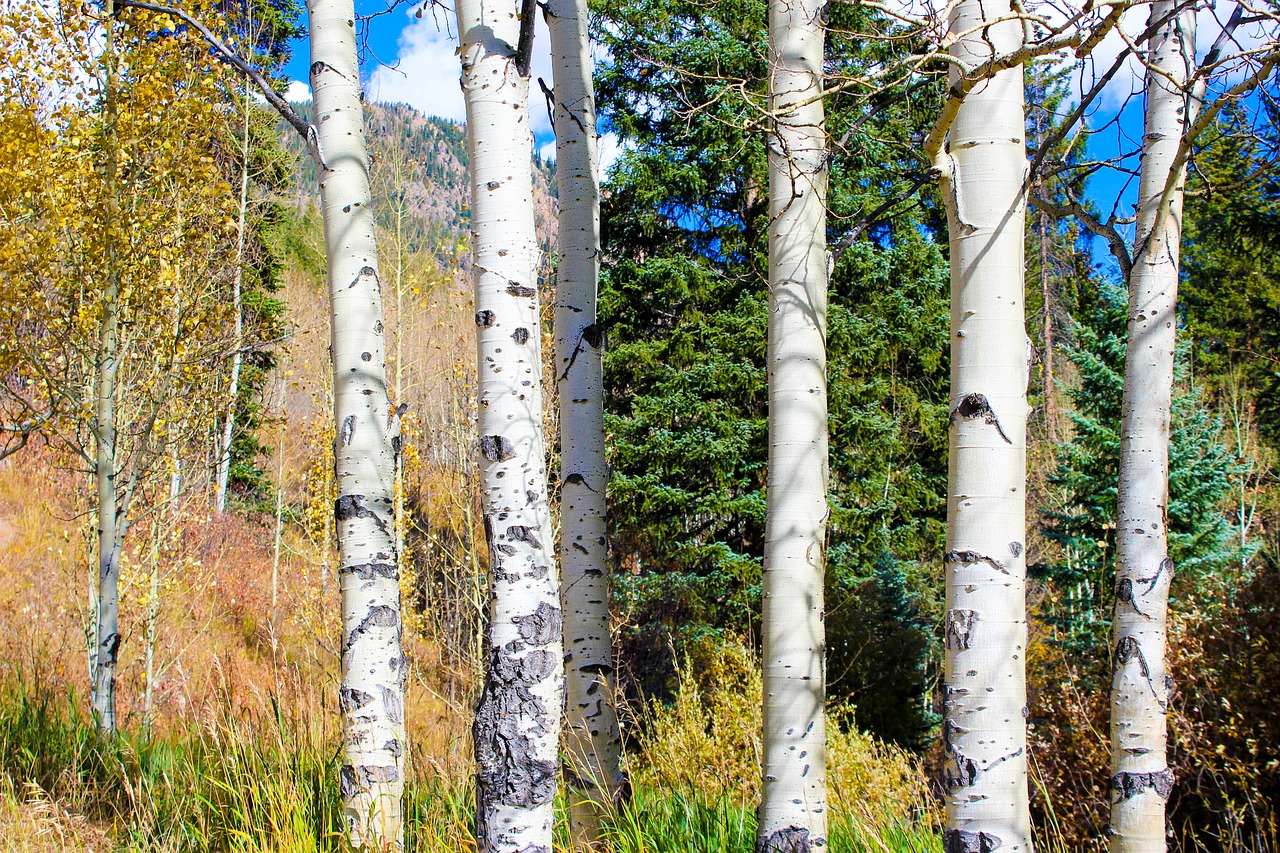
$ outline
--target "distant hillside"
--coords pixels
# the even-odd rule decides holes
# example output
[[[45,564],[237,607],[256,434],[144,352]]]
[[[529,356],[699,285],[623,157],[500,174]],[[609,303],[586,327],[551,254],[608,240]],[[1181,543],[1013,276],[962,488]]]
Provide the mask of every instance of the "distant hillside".
[[[458,248],[469,232],[469,189],[466,172],[467,158],[465,126],[448,120],[427,117],[405,104],[388,105],[365,103],[366,127],[373,164],[372,175],[375,211],[381,226],[393,230],[395,204],[402,195],[407,211],[405,248],[412,252],[423,251],[435,255],[445,268],[456,260],[465,267],[469,259],[458,257]],[[539,242],[545,254],[550,252],[554,238],[554,165],[534,157],[534,195]],[[294,195],[300,209],[319,204],[315,167],[294,129],[281,122],[281,133],[285,146],[296,158],[293,181]],[[305,117],[310,117],[311,104],[293,105]]]

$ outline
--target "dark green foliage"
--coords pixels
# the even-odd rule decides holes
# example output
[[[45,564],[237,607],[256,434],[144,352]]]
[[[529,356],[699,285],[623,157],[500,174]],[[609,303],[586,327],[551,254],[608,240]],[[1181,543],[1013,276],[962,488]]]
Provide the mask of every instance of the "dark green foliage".
[[[1274,147],[1252,127],[1242,107],[1228,107],[1202,139],[1188,181],[1180,304],[1194,348],[1196,374],[1212,389],[1240,380],[1253,395],[1263,432],[1273,445],[1280,441],[1280,267],[1280,185],[1273,165]]]
[[[1046,512],[1045,537],[1059,545],[1061,557],[1033,568],[1052,588],[1046,619],[1060,628],[1063,640],[1083,652],[1105,655],[1113,602],[1116,500],[1126,323],[1125,294],[1117,287],[1103,283],[1093,295],[1093,304],[1082,306],[1081,320],[1075,326],[1076,345],[1067,355],[1079,372],[1078,382],[1068,393],[1075,406],[1071,418],[1075,434],[1058,448],[1058,467],[1049,480],[1058,493],[1053,508]],[[1187,383],[1187,352],[1179,350],[1169,454],[1169,555],[1176,565],[1173,598],[1192,593],[1215,576],[1240,565],[1242,556],[1237,534],[1222,513],[1232,478],[1240,473],[1239,464],[1220,440],[1221,424],[1209,411],[1203,392]]]
[[[678,646],[707,632],[755,632],[763,543],[767,396],[765,388],[767,182],[761,101],[765,87],[765,3],[755,0],[694,7],[674,0],[598,3],[598,36],[614,58],[600,69],[596,88],[601,112],[628,147],[614,168],[604,201],[606,247],[600,312],[610,331],[606,362],[612,534],[627,629],[626,653],[643,690],[664,693]],[[910,202],[880,211],[887,198],[910,195],[918,165],[908,152],[931,90],[919,89],[869,106],[833,97],[828,127],[841,147],[832,164],[830,240],[836,255],[829,318],[832,509],[828,571],[833,606],[857,591],[881,590],[881,597],[841,611],[873,624],[842,623],[847,637],[829,631],[829,644],[877,656],[886,642],[900,644],[902,684],[850,674],[839,690],[870,708],[884,709],[906,697],[923,710],[925,637],[934,608],[931,560],[938,559],[945,500],[946,268],[937,246],[925,235],[938,226],[935,206],[903,214]],[[836,6],[830,52],[850,66],[871,60],[869,41],[845,35],[846,28],[884,27],[863,11]],[[922,711],[894,722],[893,738],[916,744],[929,723]],[[879,725],[886,717],[877,709],[859,724]],[[892,577],[877,570],[886,560],[894,566]]]

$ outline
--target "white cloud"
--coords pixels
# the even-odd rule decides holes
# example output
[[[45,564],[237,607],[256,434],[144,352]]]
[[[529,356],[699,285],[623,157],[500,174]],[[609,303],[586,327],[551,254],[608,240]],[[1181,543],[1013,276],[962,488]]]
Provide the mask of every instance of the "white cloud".
[[[442,14],[438,18],[431,15],[412,16],[400,35],[395,64],[376,67],[369,77],[367,89],[370,99],[384,103],[406,103],[424,114],[459,121],[465,121],[465,105],[459,81],[460,74],[454,18]],[[550,87],[552,78],[549,35],[542,17],[538,15],[532,62],[533,83],[530,94],[530,126],[539,141],[544,142],[551,132],[551,125],[536,79],[541,76]]]
[[[300,81],[291,79],[284,95],[286,101],[293,103],[303,103],[312,101],[312,93],[309,85]]]

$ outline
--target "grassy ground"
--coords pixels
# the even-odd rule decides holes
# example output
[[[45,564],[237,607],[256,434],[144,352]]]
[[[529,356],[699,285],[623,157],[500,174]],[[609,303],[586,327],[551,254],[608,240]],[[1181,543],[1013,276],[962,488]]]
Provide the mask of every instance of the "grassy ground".
[[[323,723],[291,714],[273,701],[260,713],[226,713],[199,726],[173,727],[163,733],[127,732],[109,743],[99,739],[77,701],[10,678],[0,696],[0,850],[36,853],[47,851],[151,851],[167,853],[210,851],[305,853],[342,849],[336,788],[338,739]],[[637,775],[643,782],[609,831],[616,853],[686,853],[690,851],[752,852],[755,820],[749,800],[729,794],[659,786],[652,766]],[[471,829],[471,793],[467,783],[439,778],[421,747],[412,751],[407,803],[409,851],[474,851]],[[831,831],[831,851],[926,853],[941,849],[931,821],[900,805],[877,815],[849,812],[837,816]]]

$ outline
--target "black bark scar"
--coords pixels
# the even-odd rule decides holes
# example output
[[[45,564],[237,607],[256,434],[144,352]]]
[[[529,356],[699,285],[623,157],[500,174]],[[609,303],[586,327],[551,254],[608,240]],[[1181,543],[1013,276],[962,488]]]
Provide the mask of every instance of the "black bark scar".
[[[530,688],[552,674],[559,662],[551,652],[544,650],[525,651],[524,645],[517,640],[492,651],[485,686],[477,709],[473,732],[478,769],[477,776],[479,804],[500,803],[521,808],[551,803],[555,791],[557,760],[539,758],[534,753],[534,739],[552,732],[548,710]]]
[[[390,530],[382,515],[364,504],[365,496],[358,494],[340,496],[335,502],[334,516],[337,523],[353,518],[371,518],[382,533],[389,534]]]
[[[979,563],[986,563],[1008,576],[1009,572],[1002,563],[994,558],[972,550],[962,550],[954,549],[947,552],[944,556],[944,562],[949,564],[972,565]]]
[[[943,841],[944,853],[990,853],[1002,846],[1002,841],[998,836],[985,832],[972,832],[960,829],[953,829],[945,831]]]
[[[809,829],[792,825],[777,830],[766,837],[759,838],[756,847],[756,853],[812,853],[815,849],[819,849],[825,843],[823,839],[811,838]]]
[[[1111,778],[1111,791],[1118,796],[1117,802],[1130,799],[1148,788],[1152,790],[1163,800],[1168,800],[1174,785],[1175,779],[1172,769],[1166,768],[1159,771],[1134,773],[1122,772]]]
[[[1124,578],[1118,581],[1116,589],[1116,596],[1119,601],[1128,604],[1140,615],[1147,619],[1152,618],[1138,606],[1137,599],[1138,595],[1148,595],[1153,591],[1160,578],[1166,571],[1172,574],[1174,568],[1174,564],[1170,557],[1165,557],[1161,562],[1155,575],[1148,578]],[[1147,584],[1146,589],[1139,593],[1135,593],[1135,587],[1139,584]]]
[[[954,425],[957,417],[968,419],[982,417],[987,424],[995,426],[1002,439],[1009,444],[1013,443],[1003,429],[986,396],[980,393],[970,393],[963,398],[949,416],[949,424]]]
[[[605,332],[603,327],[598,324],[591,324],[583,328],[578,340],[563,372],[560,376],[560,380],[566,379],[583,347],[584,343],[596,350],[601,350],[605,343]]]

